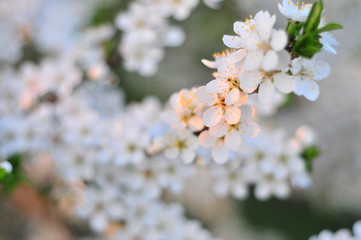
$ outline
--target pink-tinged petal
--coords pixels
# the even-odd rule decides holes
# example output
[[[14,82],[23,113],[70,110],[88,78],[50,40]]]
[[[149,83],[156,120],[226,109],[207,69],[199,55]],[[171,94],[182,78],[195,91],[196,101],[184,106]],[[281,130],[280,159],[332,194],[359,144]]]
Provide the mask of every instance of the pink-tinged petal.
[[[224,35],[222,41],[223,39],[223,42],[227,47],[232,48],[238,49],[242,47],[242,42],[240,37],[236,36]]]
[[[253,71],[259,69],[262,63],[263,57],[264,57],[263,52],[264,51],[251,51],[253,52],[249,52],[245,58],[244,67],[245,70],[248,71]]]
[[[225,101],[226,105],[232,105],[238,101],[240,96],[240,92],[239,89],[235,88],[233,89],[228,93],[226,95]]]
[[[258,95],[258,97],[259,101],[263,104],[269,104],[272,100],[274,93],[274,86],[271,80],[266,80],[264,83],[260,84]]]
[[[215,69],[216,67],[217,69],[217,63],[216,65],[215,61],[211,61],[206,59],[202,59],[201,62],[206,66],[209,68]]]
[[[293,79],[290,75],[289,75],[283,72],[281,72],[274,75],[274,84],[277,89],[278,90],[283,93],[287,94],[292,92],[294,89],[293,84],[294,86]]]
[[[215,162],[219,164],[225,164],[223,163],[227,162],[229,153],[228,149],[226,148],[222,142],[220,143],[219,143],[215,146],[212,149],[211,154]]]
[[[241,143],[241,133],[237,131],[231,131],[226,135],[224,140],[224,144],[228,149],[233,150],[237,150],[239,147]]]
[[[255,137],[259,135],[260,129],[259,125],[257,123],[251,122],[252,123],[247,123],[242,125],[242,134],[249,137]]]
[[[241,92],[240,95],[239,99],[232,105],[237,106],[241,106],[247,101],[249,96],[248,95],[247,93],[243,92]]]
[[[262,74],[258,71],[254,71],[250,72],[243,72],[243,74],[239,77],[240,85],[241,89],[247,93],[251,93],[255,90],[256,90],[258,86],[261,82],[263,78]]]
[[[214,146],[217,140],[217,138],[216,138],[212,136],[211,136],[209,131],[205,131],[201,132],[198,139],[199,139],[199,142],[201,146],[208,148]]]
[[[204,127],[204,126],[203,122],[201,118],[196,116],[194,116],[189,119],[188,123],[190,130],[194,131],[194,132],[202,130]]]
[[[215,125],[220,122],[221,118],[222,120],[223,114],[222,107],[218,106],[215,106],[208,108],[205,112],[203,116],[203,123],[208,127],[214,126]]]
[[[330,65],[328,63],[321,61],[317,61],[311,68],[313,75],[312,79],[317,80],[322,80],[328,77],[328,76],[330,72]]]
[[[213,80],[209,82],[206,86],[208,92],[213,93],[222,93],[222,91],[220,87],[220,80]]]
[[[209,128],[210,135],[217,138],[222,137],[228,132],[229,126],[226,122],[222,121],[216,125]]]
[[[237,124],[239,122],[241,115],[241,110],[237,107],[233,106],[229,106],[226,108],[225,115],[225,119],[228,124]]]
[[[196,95],[197,99],[202,103],[209,106],[213,105],[217,102],[218,98],[216,94],[210,93],[205,86],[204,86],[197,88]]]
[[[243,105],[241,108],[241,121],[245,121],[244,120],[248,121],[253,119],[255,112],[254,108],[252,106],[248,105]]]
[[[269,72],[273,70],[277,67],[278,63],[278,56],[276,52],[271,50],[267,52],[263,59],[262,64],[262,69],[267,72]]]
[[[303,94],[307,99],[311,101],[315,101],[318,98],[319,94],[319,87],[317,83],[317,82],[310,80],[303,80]]]
[[[286,32],[282,30],[275,30],[272,34],[272,38],[270,43],[273,50],[277,52],[279,51],[284,50],[287,44],[288,38]]]

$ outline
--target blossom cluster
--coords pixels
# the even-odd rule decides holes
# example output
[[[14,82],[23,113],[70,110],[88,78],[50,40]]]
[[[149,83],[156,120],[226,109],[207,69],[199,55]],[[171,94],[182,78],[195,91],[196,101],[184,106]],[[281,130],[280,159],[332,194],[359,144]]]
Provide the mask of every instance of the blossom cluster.
[[[250,186],[255,186],[255,196],[262,201],[274,196],[282,199],[289,197],[292,187],[306,188],[312,183],[301,154],[305,148],[314,144],[315,136],[309,127],[300,127],[293,138],[287,138],[283,130],[267,130],[256,122],[256,111],[271,114],[282,101],[282,95],[274,93],[276,89],[282,93],[294,92],[313,99],[317,89],[314,84],[328,75],[329,67],[326,63],[293,55],[287,48],[288,36],[285,31],[272,29],[276,19],[267,12],[260,12],[249,20],[235,23],[236,36],[225,36],[224,41],[231,49],[214,55],[215,61],[203,60],[204,65],[218,70],[213,75],[215,79],[205,86],[182,90],[173,94],[164,106],[156,97],[148,97],[141,102],[125,105],[122,92],[104,83],[111,83],[115,77],[106,63],[102,43],[114,34],[113,28],[107,25],[82,30],[78,29],[80,17],[68,18],[66,27],[57,29],[60,35],[75,31],[77,35],[64,47],[62,42],[41,42],[43,57],[36,63],[23,60],[20,53],[14,59],[4,58],[6,62],[0,69],[0,167],[11,172],[11,166],[5,160],[16,154],[21,154],[29,163],[46,159],[54,164],[57,182],[64,183],[66,191],[54,191],[56,200],[72,199],[68,207],[80,218],[87,220],[94,231],[112,239],[193,239],[202,240],[215,239],[197,221],[187,219],[180,204],[164,203],[163,192],[180,194],[185,186],[185,181],[205,168],[210,174],[215,194],[243,199],[247,197]],[[126,67],[146,75],[153,74],[162,55],[162,46],[179,43],[180,30],[168,26],[166,19],[171,16],[180,19],[186,18],[199,1],[194,0],[172,1],[149,1],[145,0],[131,4],[130,11],[117,16],[116,26],[125,32],[120,48],[126,63]],[[9,24],[18,20],[15,16],[23,16],[22,0],[16,0],[11,5],[0,5],[1,12],[9,6],[20,12],[14,15],[7,14]],[[293,17],[306,14],[304,8],[288,8],[285,1],[281,12]],[[36,37],[47,36],[46,27],[28,40],[37,43]],[[75,8],[72,4],[83,6],[83,0],[61,2]],[[58,20],[56,15],[47,15],[49,22]],[[272,102],[274,104],[265,110],[260,104]],[[15,43],[17,52],[21,52],[24,45]],[[48,3],[50,8],[58,8],[58,0],[54,5]],[[16,28],[20,34],[24,26]],[[152,46],[152,38],[157,42]],[[38,9],[34,8],[36,17]]]
[[[361,221],[357,221],[353,226],[353,234],[350,230],[346,229],[342,229],[337,231],[338,232],[333,233],[329,230],[323,230],[317,237],[316,235],[311,237],[309,240],[360,240],[361,238]]]
[[[118,47],[119,52],[123,58],[124,66],[128,71],[137,72],[143,76],[150,76],[155,74],[158,69],[158,65],[164,56],[164,47],[175,47],[180,45],[184,42],[185,34],[181,28],[170,24],[171,17],[178,21],[182,21],[189,17],[192,10],[199,4],[199,0],[181,0],[177,1],[169,0],[162,0],[158,1],[148,0],[138,0],[131,3],[127,11],[119,13],[115,20],[115,24],[118,29],[122,31],[122,38]],[[204,0],[205,4],[212,8],[216,8],[220,1],[208,0]]]

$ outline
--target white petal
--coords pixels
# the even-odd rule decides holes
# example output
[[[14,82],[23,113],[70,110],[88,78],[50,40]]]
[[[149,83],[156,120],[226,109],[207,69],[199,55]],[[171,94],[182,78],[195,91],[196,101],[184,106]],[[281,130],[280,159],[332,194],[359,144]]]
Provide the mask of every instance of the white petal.
[[[255,192],[254,191],[256,198],[259,200],[263,200],[261,201],[267,200],[270,196],[271,192],[269,186],[266,184],[265,184],[260,183],[256,185]]]
[[[292,92],[294,88],[293,78],[289,75],[283,72],[281,72],[274,75],[274,84],[277,89],[281,92],[287,94]]]
[[[108,220],[105,215],[106,214],[102,213],[96,215],[90,219],[90,224],[93,230],[100,233],[105,231],[108,226]]]
[[[232,131],[226,135],[224,140],[224,144],[227,148],[231,150],[235,150],[240,146],[241,142],[241,134],[237,131]]]
[[[213,158],[216,163],[220,164],[224,164],[228,159],[228,150],[224,145],[223,143],[220,143],[213,147],[211,153]]]
[[[192,163],[195,157],[195,154],[193,150],[188,149],[188,150],[183,151],[181,154],[181,158],[183,161],[183,163],[188,164]]]
[[[251,122],[252,123],[248,123],[242,127],[243,132],[241,133],[244,135],[249,137],[253,137],[251,138],[258,136],[259,132],[260,132],[260,128],[257,123]]]
[[[237,36],[224,35],[222,41],[223,39],[223,42],[226,46],[230,48],[234,48],[236,49],[241,48],[242,44],[241,38]]]
[[[238,101],[240,97],[240,93],[239,89],[235,88],[233,89],[228,93],[226,95],[225,101],[226,105],[232,105]]]
[[[319,94],[319,87],[317,83],[317,82],[310,80],[304,80],[303,83],[304,90],[303,94],[307,99],[311,101],[315,101],[318,98]]]
[[[196,95],[197,99],[202,103],[210,106],[215,104],[214,103],[218,100],[218,98],[215,94],[208,92],[207,88],[204,86],[197,88]]]
[[[289,69],[289,65],[291,60],[291,56],[290,55],[287,51],[283,50],[278,52],[277,51],[278,57],[278,64],[276,69],[281,69],[279,70],[286,69],[287,67],[287,71]]]
[[[209,132],[211,135],[212,136],[217,138],[222,137],[228,132],[229,126],[226,122],[222,121],[216,125],[209,128]]]
[[[208,127],[210,127],[215,125],[218,123],[219,123],[223,116],[222,107],[218,106],[214,106],[209,108],[208,108],[205,112],[203,116],[203,123]]]
[[[248,195],[248,189],[246,185],[242,183],[238,183],[234,185],[233,185],[231,189],[233,194],[236,199],[245,199]]]
[[[257,30],[259,34],[264,41],[268,41],[270,39],[271,35],[271,31],[276,19],[274,14],[272,17],[271,17],[269,13],[266,11],[264,12],[260,12],[256,14],[255,19],[257,18],[258,19],[257,23],[258,22]]]
[[[218,139],[210,135],[209,131],[203,131],[199,136],[199,142],[201,146],[208,148],[214,146],[217,140]]]
[[[244,72],[239,78],[241,89],[248,93],[252,93],[258,86],[261,82],[263,77],[260,71],[254,71],[250,72]]]
[[[233,106],[229,106],[226,108],[225,115],[225,119],[228,124],[237,124],[239,122],[241,115],[241,110],[237,107]]]
[[[266,80],[264,83],[260,84],[258,95],[258,97],[259,101],[263,104],[269,104],[272,100],[274,93],[274,84],[270,81],[272,80]]]
[[[327,63],[322,61],[318,61],[311,67],[313,75],[312,79],[313,78],[315,80],[322,80],[328,77],[328,76],[330,72],[330,65]]]
[[[354,224],[353,229],[354,235],[357,237],[361,238],[361,220],[359,221],[358,221]]]
[[[252,119],[254,116],[255,111],[254,108],[249,105],[245,105],[241,107],[241,121],[246,120],[248,121]]]
[[[261,65],[264,55],[263,56],[263,51],[251,51],[253,52],[249,52],[245,58],[244,65],[244,69],[247,71],[253,71],[259,69]]]
[[[267,52],[263,59],[262,63],[262,67],[264,71],[269,72],[277,67],[278,63],[278,56],[276,52],[271,50]]]
[[[4,169],[7,173],[8,171],[8,173],[12,171],[12,166],[9,162],[5,161],[0,163],[0,168]]]
[[[275,30],[272,34],[271,45],[272,49],[277,52],[282,50],[286,47],[288,39],[287,34],[282,30]]]
[[[221,91],[219,80],[213,80],[209,82],[206,86],[208,92],[213,93],[222,93],[222,89]]]
[[[170,159],[174,159],[178,157],[179,153],[179,149],[175,147],[171,147],[164,151],[166,157]]]
[[[304,91],[304,83],[301,77],[297,76],[295,77],[294,78],[294,93],[299,96],[303,95]]]

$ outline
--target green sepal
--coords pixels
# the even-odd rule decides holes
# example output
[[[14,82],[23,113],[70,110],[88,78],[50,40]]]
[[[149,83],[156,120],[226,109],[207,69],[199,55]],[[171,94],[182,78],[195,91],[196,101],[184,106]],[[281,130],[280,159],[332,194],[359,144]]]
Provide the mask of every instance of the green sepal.
[[[304,27],[304,31],[305,33],[312,32],[317,30],[321,20],[321,16],[323,9],[323,5],[322,0],[319,0],[313,4],[310,12],[305,23]]]
[[[308,32],[299,38],[297,42],[295,44],[292,50],[297,56],[301,56],[307,58],[312,58],[314,54],[315,54],[320,51],[323,46],[319,41],[319,37],[318,35],[314,36],[310,33]]]
[[[307,172],[311,172],[313,168],[313,162],[315,158],[319,156],[321,152],[319,148],[316,146],[312,145],[307,147],[302,151],[302,152],[300,156],[304,160],[306,169]]]
[[[342,29],[343,28],[342,25],[334,23],[330,23],[325,26],[317,30],[317,32],[318,34],[323,32],[327,32],[339,29]]]

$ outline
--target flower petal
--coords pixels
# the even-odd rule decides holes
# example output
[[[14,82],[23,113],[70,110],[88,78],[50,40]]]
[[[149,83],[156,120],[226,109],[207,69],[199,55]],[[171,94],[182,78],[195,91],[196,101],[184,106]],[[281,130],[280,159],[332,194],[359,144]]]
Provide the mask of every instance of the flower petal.
[[[249,52],[245,58],[244,65],[244,69],[247,71],[253,71],[259,69],[259,68],[261,65],[264,55],[263,56],[263,51],[251,51],[253,52]]]
[[[212,149],[211,154],[215,162],[219,164],[224,164],[228,159],[229,152],[227,148],[225,147],[223,143],[219,143],[214,147]]]
[[[231,150],[235,150],[240,146],[241,142],[241,135],[239,131],[231,131],[226,135],[224,140],[224,144],[227,148]]]
[[[274,75],[274,84],[277,89],[281,92],[287,94],[292,92],[294,88],[293,78],[289,75],[283,72],[281,72]]]
[[[233,106],[229,106],[226,108],[225,115],[225,119],[228,124],[237,124],[239,122],[241,115],[241,110],[237,107]]]
[[[242,47],[242,42],[240,37],[236,36],[224,35],[222,41],[223,39],[223,43],[228,47],[231,48],[235,48],[237,49]]]
[[[218,106],[215,106],[208,108],[205,112],[203,116],[203,123],[208,127],[210,127],[216,125],[221,120],[223,116],[222,107]]]
[[[274,84],[269,79],[264,82],[265,83],[260,84],[258,95],[258,97],[259,101],[263,104],[269,104],[272,100],[274,93]]]
[[[286,47],[288,39],[287,34],[282,30],[274,30],[272,34],[272,38],[270,44],[273,50],[277,52],[282,50]]]
[[[277,67],[278,63],[278,56],[276,52],[271,50],[267,52],[263,59],[262,64],[262,69],[267,72],[269,72],[273,70]]]
[[[208,148],[214,146],[217,140],[217,138],[216,138],[212,136],[211,136],[209,131],[203,131],[199,136],[199,142],[201,146]]]
[[[225,101],[226,105],[232,105],[238,101],[240,97],[240,93],[239,89],[235,88],[233,89],[228,93],[226,95]]]
[[[226,134],[229,128],[229,126],[226,122],[222,121],[216,125],[209,128],[209,132],[211,135],[212,136],[217,138],[222,137]]]
[[[205,86],[204,86],[197,88],[196,95],[197,99],[202,103],[207,105],[210,106],[214,105],[218,99],[217,95],[213,93],[210,93]]]
[[[311,101],[315,101],[318,98],[319,94],[319,87],[317,83],[317,82],[310,80],[303,80],[303,94],[307,99]]]

